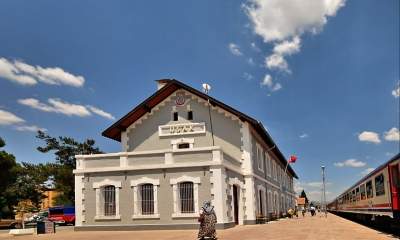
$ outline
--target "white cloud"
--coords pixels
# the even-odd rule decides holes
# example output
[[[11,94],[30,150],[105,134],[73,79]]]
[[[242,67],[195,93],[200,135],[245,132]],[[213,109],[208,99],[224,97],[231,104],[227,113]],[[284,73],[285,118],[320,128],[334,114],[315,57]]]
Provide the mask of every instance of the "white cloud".
[[[252,49],[253,49],[258,52],[262,51],[261,50],[253,41],[251,44]]]
[[[254,78],[253,75],[249,74],[251,73],[244,72],[243,74],[243,78],[248,81],[252,80]]]
[[[265,86],[272,87],[273,84],[271,75],[267,74],[266,74],[262,82],[261,83],[262,86]]]
[[[364,176],[368,174],[374,170],[374,168],[368,168],[364,170],[359,174],[363,176]]]
[[[308,134],[304,133],[299,136],[301,138],[307,138],[310,136]]]
[[[37,80],[30,76],[24,75],[20,73],[20,71],[16,68],[14,64],[3,58],[0,58],[0,77],[3,78],[10,80],[22,85],[33,85],[37,84]]]
[[[102,110],[93,106],[88,105],[87,107],[94,113],[98,115],[111,120],[115,120],[115,117],[109,113]]]
[[[34,85],[40,82],[47,84],[54,85],[67,85],[75,87],[82,87],[85,81],[84,77],[74,75],[58,67],[49,67],[47,68],[39,66],[33,66],[18,60],[10,61],[4,58],[0,58],[0,77],[4,78],[22,85]]]
[[[366,166],[366,163],[358,160],[356,159],[349,159],[347,160],[342,162],[338,162],[334,163],[334,166],[339,167],[353,167],[355,168],[362,167]]]
[[[282,70],[280,71],[290,72],[287,61],[286,61],[282,55],[276,54],[272,54],[266,58],[265,63],[267,68],[273,70]]]
[[[361,141],[367,142],[371,142],[377,144],[381,142],[381,141],[378,134],[374,132],[370,131],[363,131],[362,133],[358,135],[358,139]]]
[[[309,0],[305,1],[301,0],[249,0],[248,4],[244,4],[244,9],[252,24],[254,32],[263,38],[264,42],[269,43],[275,43],[272,54],[266,57],[265,63],[267,68],[271,70],[278,70],[290,73],[289,65],[284,57],[300,52],[301,35],[307,32],[315,34],[322,30],[324,25],[327,23],[329,17],[335,16],[336,12],[345,5],[345,0]]]
[[[48,103],[43,103],[36,99],[32,98],[28,98],[26,99],[19,99],[18,102],[23,105],[28,106],[35,109],[46,112],[51,112],[63,114],[68,116],[72,116],[87,117],[92,115],[93,113],[108,119],[112,120],[116,119],[111,114],[104,111],[96,107],[89,105],[86,106],[82,105],[69,103],[56,98],[52,98],[48,99]]]
[[[309,0],[305,1],[301,0],[250,0],[249,4],[244,6],[246,12],[252,22],[255,33],[261,36],[265,42],[277,41],[281,41],[294,36],[299,36],[306,32],[316,33],[320,31],[327,22],[327,18],[335,15],[339,8],[344,6],[345,0]]]
[[[0,125],[8,125],[19,124],[25,122],[25,120],[21,118],[10,112],[6,111],[0,109]]]
[[[248,58],[247,62],[248,62],[249,65],[255,65],[255,63],[253,59],[254,58]]]
[[[266,74],[263,80],[260,84],[262,86],[267,86],[272,92],[280,90],[282,87],[283,86],[279,83],[274,83],[271,76],[272,75]]]
[[[47,129],[38,127],[39,126],[33,125],[22,125],[20,126],[16,126],[15,129],[19,131],[26,131],[35,132],[40,131],[38,130],[45,132],[43,131],[47,131]]]
[[[274,91],[272,92],[277,91],[281,89],[282,89],[282,85],[280,83],[276,83],[271,89],[271,91]]]
[[[390,141],[400,141],[400,134],[399,129],[398,129],[394,127],[392,128],[388,131],[384,133],[384,136],[385,140]]]
[[[392,94],[395,98],[399,98],[400,96],[400,83],[393,91],[392,89]]]
[[[292,41],[284,41],[275,45],[273,51],[275,53],[283,56],[290,55],[297,53],[300,51],[300,38],[297,36],[295,36]]]
[[[90,116],[91,114],[85,106],[64,102],[59,99],[51,98],[47,100],[49,104],[40,102],[39,100],[32,98],[29,98],[25,99],[19,99],[18,102],[23,105],[28,106],[35,109],[46,112],[53,112],[63,114],[69,116],[74,116],[72,115],[83,117]]]
[[[231,43],[228,45],[229,49],[233,55],[239,56],[243,55],[241,51],[240,50],[239,46],[233,43]]]

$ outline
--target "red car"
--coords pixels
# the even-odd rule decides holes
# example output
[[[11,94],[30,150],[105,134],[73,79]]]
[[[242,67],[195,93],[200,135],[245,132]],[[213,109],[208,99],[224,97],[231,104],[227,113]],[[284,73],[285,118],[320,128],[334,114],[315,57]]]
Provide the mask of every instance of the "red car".
[[[73,207],[51,207],[53,208],[49,208],[48,213],[49,211],[48,220],[54,222],[58,224],[75,224],[75,208]]]

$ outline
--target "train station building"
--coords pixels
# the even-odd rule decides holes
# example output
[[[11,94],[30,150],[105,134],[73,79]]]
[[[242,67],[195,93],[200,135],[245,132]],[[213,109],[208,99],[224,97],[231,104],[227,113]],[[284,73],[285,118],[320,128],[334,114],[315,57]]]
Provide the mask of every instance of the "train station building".
[[[103,136],[121,142],[121,152],[102,154],[76,156],[75,182],[76,230],[182,229],[198,228],[197,220],[203,201],[210,200],[215,207],[218,228],[228,228],[236,225],[255,224],[258,216],[270,218],[284,214],[289,207],[294,207],[296,196],[293,187],[293,178],[297,178],[296,174],[287,162],[285,157],[261,123],[255,119],[177,80],[162,79],[157,81],[158,88],[156,92],[103,132]]]

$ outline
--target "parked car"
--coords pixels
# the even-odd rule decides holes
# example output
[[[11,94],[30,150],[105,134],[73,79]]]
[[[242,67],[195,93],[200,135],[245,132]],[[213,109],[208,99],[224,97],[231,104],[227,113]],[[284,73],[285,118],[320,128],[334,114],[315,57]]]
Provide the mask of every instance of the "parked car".
[[[75,207],[53,207],[48,209],[48,220],[53,222],[57,224],[75,224]]]

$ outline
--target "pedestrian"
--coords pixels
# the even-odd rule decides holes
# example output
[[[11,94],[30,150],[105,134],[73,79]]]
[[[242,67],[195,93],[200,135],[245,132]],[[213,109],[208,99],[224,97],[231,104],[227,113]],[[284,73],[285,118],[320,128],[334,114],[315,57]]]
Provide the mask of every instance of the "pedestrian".
[[[302,216],[305,217],[306,209],[305,207],[302,207]]]
[[[310,207],[311,216],[314,216],[316,213],[316,208],[313,206]]]
[[[216,234],[216,224],[217,220],[216,215],[214,210],[214,206],[212,206],[210,201],[205,201],[201,210],[199,219],[198,220],[200,223],[198,238],[200,240],[204,240],[208,239],[211,240],[215,240],[217,239]]]

